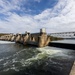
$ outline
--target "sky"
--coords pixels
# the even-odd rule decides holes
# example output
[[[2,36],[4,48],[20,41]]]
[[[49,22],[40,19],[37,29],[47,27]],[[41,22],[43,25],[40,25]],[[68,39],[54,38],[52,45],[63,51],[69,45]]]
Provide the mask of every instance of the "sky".
[[[0,33],[25,33],[23,32],[28,31],[32,33],[39,32],[40,28],[46,28],[47,33],[65,32],[71,31],[75,31],[75,0],[0,0]]]

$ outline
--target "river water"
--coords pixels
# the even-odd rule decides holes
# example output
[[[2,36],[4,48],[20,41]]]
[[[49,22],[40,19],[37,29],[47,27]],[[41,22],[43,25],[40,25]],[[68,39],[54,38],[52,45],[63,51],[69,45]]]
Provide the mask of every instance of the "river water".
[[[66,49],[59,48],[53,47],[48,46],[46,47],[41,48],[33,47],[24,46],[19,44],[15,44],[14,42],[12,43],[10,42],[0,41],[0,75],[69,75],[70,70],[72,66],[73,62],[75,59],[75,52],[74,50]]]

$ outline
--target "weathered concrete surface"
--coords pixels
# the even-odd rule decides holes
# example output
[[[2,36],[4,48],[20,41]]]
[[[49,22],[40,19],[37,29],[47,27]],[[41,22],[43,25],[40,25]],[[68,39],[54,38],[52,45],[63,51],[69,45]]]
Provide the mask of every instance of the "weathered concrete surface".
[[[21,34],[16,34],[15,42],[20,42],[21,36]]]
[[[46,35],[48,34],[44,34],[42,33],[39,37],[39,41],[38,44],[39,42],[38,46],[40,47],[44,47],[47,46],[50,41],[50,38]]]
[[[38,33],[33,33],[31,34],[27,32],[24,34],[19,34],[19,33],[15,35],[11,34],[0,37],[1,40],[9,41],[13,41],[19,43],[21,43],[25,45],[29,44],[38,46],[39,47],[44,47],[48,45],[50,41],[50,38],[46,33],[45,29],[40,29],[40,32]]]
[[[14,34],[11,38],[11,41],[15,41],[16,34],[15,36]]]
[[[75,75],[75,60],[73,66],[69,75]]]
[[[0,40],[4,40],[9,41],[11,40],[12,34],[8,34],[10,35],[4,35],[0,37]]]

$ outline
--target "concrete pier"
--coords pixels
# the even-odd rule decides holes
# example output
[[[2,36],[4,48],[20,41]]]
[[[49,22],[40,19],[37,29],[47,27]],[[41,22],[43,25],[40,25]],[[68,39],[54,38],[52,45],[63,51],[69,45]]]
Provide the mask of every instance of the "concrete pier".
[[[69,75],[75,75],[75,60],[73,66]]]

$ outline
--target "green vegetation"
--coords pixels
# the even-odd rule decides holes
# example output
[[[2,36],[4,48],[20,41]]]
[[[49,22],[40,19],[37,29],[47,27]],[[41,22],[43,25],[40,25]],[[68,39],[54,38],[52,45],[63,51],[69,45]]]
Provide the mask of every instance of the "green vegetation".
[[[51,40],[51,41],[62,40],[64,39],[62,38],[61,38],[50,36]]]
[[[0,33],[0,36],[7,35],[6,33]]]

